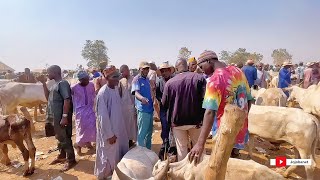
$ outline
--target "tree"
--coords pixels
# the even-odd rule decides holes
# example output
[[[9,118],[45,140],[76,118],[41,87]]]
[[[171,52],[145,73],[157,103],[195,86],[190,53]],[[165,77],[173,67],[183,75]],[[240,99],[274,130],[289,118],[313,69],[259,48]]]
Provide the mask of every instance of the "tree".
[[[100,62],[106,61],[107,63],[109,62],[109,58],[107,55],[107,50],[108,50],[103,40],[93,40],[95,41],[90,40],[86,40],[86,42],[81,52],[82,57],[86,60],[88,61],[87,64],[88,67],[98,67]]]
[[[263,59],[263,55],[259,54],[260,53],[252,52],[254,53],[247,52],[245,48],[240,48],[234,52],[229,52],[224,50],[220,52],[220,57],[219,59],[224,61],[229,64],[233,63],[238,64],[238,63],[242,63],[244,64],[248,59],[252,59],[255,63],[258,62],[259,62]]]
[[[292,55],[288,53],[286,49],[279,48],[281,49],[275,49],[272,54],[271,57],[273,58],[273,62],[275,65],[279,65],[283,64],[283,62],[287,61],[291,61],[292,59]]]
[[[190,55],[191,55],[191,51],[189,51],[187,47],[182,47],[179,51],[178,59],[179,58],[189,59]]]

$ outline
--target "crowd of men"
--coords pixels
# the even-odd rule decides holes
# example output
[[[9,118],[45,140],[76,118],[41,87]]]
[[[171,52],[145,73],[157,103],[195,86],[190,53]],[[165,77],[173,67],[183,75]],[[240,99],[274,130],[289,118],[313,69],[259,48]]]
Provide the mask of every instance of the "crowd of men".
[[[46,136],[55,136],[58,141],[59,156],[50,164],[65,163],[61,171],[66,171],[75,166],[76,162],[74,148],[80,156],[84,147],[94,151],[94,142],[96,147],[96,159],[94,172],[98,179],[103,179],[111,176],[116,165],[131,147],[135,144],[151,149],[154,117],[161,121],[161,130],[162,145],[159,155],[161,159],[163,152],[176,149],[178,162],[185,158],[190,151],[189,159],[197,163],[204,152],[204,146],[209,134],[215,135],[219,126],[226,104],[235,104],[248,112],[253,99],[250,92],[250,88],[260,87],[267,88],[271,78],[271,73],[279,71],[279,80],[278,87],[282,88],[290,86],[293,80],[301,84],[306,88],[312,84],[317,84],[320,78],[319,63],[307,63],[306,67],[301,63],[297,66],[287,62],[283,63],[282,68],[274,67],[260,63],[255,64],[253,60],[248,60],[245,65],[239,64],[233,64],[227,65],[219,59],[215,52],[206,50],[197,59],[193,57],[187,60],[182,58],[177,60],[174,67],[167,62],[162,63],[158,68],[154,62],[139,62],[139,72],[134,78],[127,65],[123,65],[118,69],[114,66],[101,63],[99,69],[94,69],[91,74],[84,70],[80,70],[76,74],[79,83],[72,86],[64,79],[60,67],[56,65],[50,66],[47,70],[48,78],[57,82],[49,90],[46,85],[47,77],[43,76],[35,78],[27,68],[25,73],[17,78],[17,82],[33,83],[40,81],[43,85],[45,94],[48,100],[45,131]],[[240,149],[244,149],[244,145],[248,140],[248,119],[238,135],[231,156],[238,157]],[[73,112],[75,116],[76,142],[72,144],[72,122]],[[191,150],[189,144],[191,140],[192,144]]]

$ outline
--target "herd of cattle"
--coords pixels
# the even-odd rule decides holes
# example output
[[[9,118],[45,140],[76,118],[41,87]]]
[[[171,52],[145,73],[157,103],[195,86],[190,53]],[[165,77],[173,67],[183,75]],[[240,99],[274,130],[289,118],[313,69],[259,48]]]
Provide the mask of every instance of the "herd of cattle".
[[[312,166],[305,166],[305,170],[307,175],[307,179],[313,179],[316,166],[315,158],[315,154],[320,136],[319,123],[318,117],[320,117],[320,85],[313,85],[306,89],[301,88],[298,86],[292,86],[286,89],[290,92],[290,97],[287,97],[282,90],[271,85],[268,89],[252,90],[252,95],[256,100],[249,113],[249,130],[250,134],[249,147],[249,156],[252,155],[253,140],[256,135],[270,142],[277,143],[287,142],[295,147],[295,158],[312,159]],[[32,174],[34,170],[35,159],[35,148],[32,142],[32,133],[34,130],[33,120],[26,108],[38,107],[39,104],[47,102],[43,90],[42,84],[32,84],[4,81],[0,81],[0,102],[3,116],[0,119],[0,152],[1,162],[8,165],[10,161],[8,157],[8,151],[7,144],[18,147],[22,152],[25,163],[24,175]],[[200,163],[196,165],[189,163],[187,158],[179,162],[160,161],[156,153],[145,148],[139,147],[134,147],[129,151],[119,163],[112,178],[115,179],[144,179],[148,180],[155,179],[159,180],[165,177],[171,179],[204,179],[202,172],[211,160],[210,155],[204,155]],[[289,176],[291,172],[295,170],[297,166],[291,166],[283,173],[284,177],[265,166],[257,163],[251,160],[243,160],[230,158],[226,168],[226,179],[234,179],[238,178],[243,179],[282,179]],[[18,116],[18,107],[19,107],[25,117]],[[54,82],[48,81],[47,85],[50,89]],[[288,104],[296,104],[297,108],[291,107],[287,107]],[[24,139],[28,147],[28,150],[23,144]],[[35,110],[34,118],[37,118],[37,110]],[[76,80],[71,80],[70,83],[74,84]],[[29,168],[29,158],[31,158],[31,164]],[[271,80],[272,84],[276,80]]]

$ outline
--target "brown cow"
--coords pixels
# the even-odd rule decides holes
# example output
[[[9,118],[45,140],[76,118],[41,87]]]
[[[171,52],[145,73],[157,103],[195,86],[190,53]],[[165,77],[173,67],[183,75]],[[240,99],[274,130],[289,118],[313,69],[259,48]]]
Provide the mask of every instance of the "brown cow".
[[[0,118],[0,153],[2,156],[1,163],[7,165],[11,164],[10,160],[8,156],[8,149],[7,144],[11,144],[15,149],[16,145],[22,153],[25,163],[23,176],[27,176],[33,174],[35,169],[35,155],[36,149],[33,143],[31,133],[31,129],[30,122],[27,118],[23,117],[19,117],[16,115],[11,115]],[[29,169],[29,157],[31,160],[31,165]],[[23,140],[27,145],[28,149],[24,146]]]

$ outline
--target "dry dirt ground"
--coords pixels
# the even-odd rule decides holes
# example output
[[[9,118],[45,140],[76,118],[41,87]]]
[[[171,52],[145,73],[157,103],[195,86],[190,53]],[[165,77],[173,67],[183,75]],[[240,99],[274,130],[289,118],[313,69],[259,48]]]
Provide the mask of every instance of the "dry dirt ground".
[[[37,156],[35,173],[31,176],[27,178],[22,178],[23,166],[17,168],[13,166],[15,164],[23,163],[23,159],[18,148],[14,149],[9,145],[9,156],[10,158],[13,165],[7,166],[0,165],[0,180],[19,179],[28,179],[37,180],[41,179],[46,180],[61,180],[60,177],[65,180],[69,180],[82,179],[86,180],[95,179],[93,172],[95,158],[95,154],[86,150],[86,149],[83,150],[84,156],[76,156],[78,163],[74,168],[64,173],[60,173],[59,170],[63,165],[60,164],[56,165],[50,165],[48,164],[58,155],[58,150],[51,153],[48,152],[56,147],[56,141],[54,137],[48,138],[44,136],[44,122],[39,122],[35,123],[36,129],[33,140],[39,154],[43,154]],[[270,167],[268,159],[273,158],[278,155],[286,155],[289,159],[289,157],[293,158],[293,150],[291,150],[289,145],[281,146],[280,151],[273,151],[269,150],[270,144],[266,142],[259,142],[256,138],[255,143],[255,147],[263,148],[269,156],[268,157],[254,149],[254,155],[253,160]],[[156,122],[154,125],[153,144],[152,148],[155,152],[159,151],[161,144],[160,131],[160,123]],[[299,167],[291,176],[290,179],[305,179],[306,175],[303,167]],[[320,151],[318,151],[316,156],[317,168],[315,171],[315,179],[320,179]],[[211,140],[208,140],[206,146],[207,153],[209,154],[211,150]],[[247,150],[241,151],[241,159],[247,159]],[[271,168],[280,172],[284,170],[271,167]],[[75,135],[73,135],[73,142],[75,139]],[[43,116],[39,118],[43,118]]]

